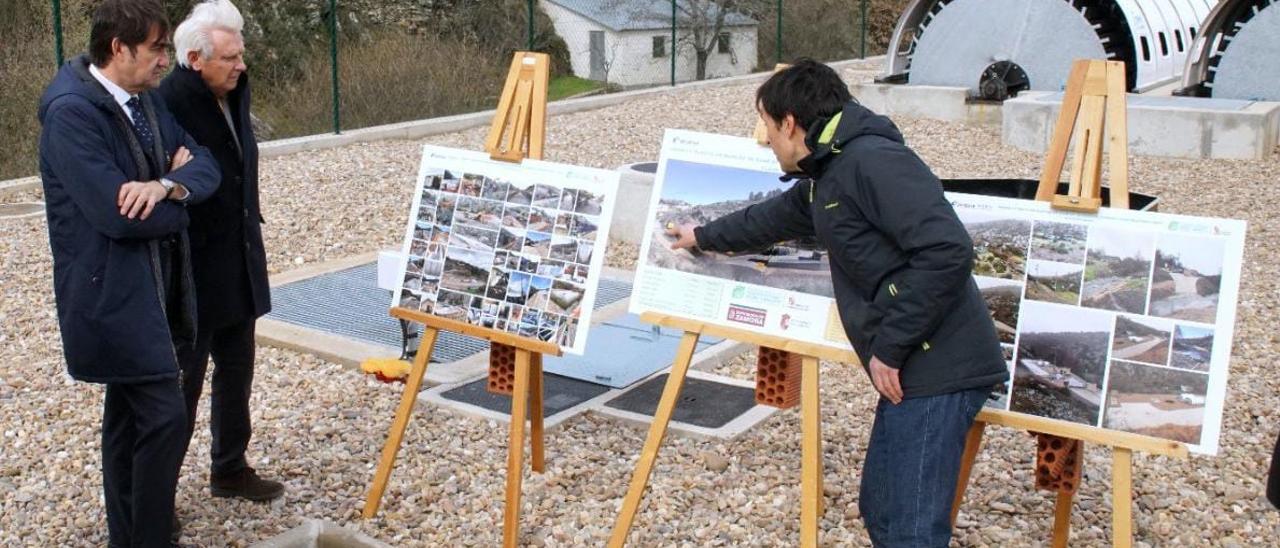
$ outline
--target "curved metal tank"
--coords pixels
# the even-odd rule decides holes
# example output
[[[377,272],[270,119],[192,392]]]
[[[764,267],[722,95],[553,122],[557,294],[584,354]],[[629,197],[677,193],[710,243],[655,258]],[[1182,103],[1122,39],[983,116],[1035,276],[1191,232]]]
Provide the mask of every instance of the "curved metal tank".
[[[1183,72],[1182,88],[1177,94],[1231,99],[1280,101],[1280,0],[1224,0],[1216,6],[1203,21],[1199,34],[1195,38]]]
[[[912,0],[899,18],[889,48],[882,81],[923,85],[939,85],[969,88],[971,96],[999,101],[1026,89],[1055,91],[1063,89],[1073,60],[1083,58],[1102,58],[1126,62],[1128,90],[1139,92],[1178,80],[1200,20],[1210,12],[1211,0]]]

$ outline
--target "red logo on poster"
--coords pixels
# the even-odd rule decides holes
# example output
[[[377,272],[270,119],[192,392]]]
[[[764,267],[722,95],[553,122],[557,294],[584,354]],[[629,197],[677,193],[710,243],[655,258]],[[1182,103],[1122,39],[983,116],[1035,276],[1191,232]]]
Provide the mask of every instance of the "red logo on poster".
[[[766,325],[766,310],[734,305],[730,305],[727,316],[729,321],[762,327]]]
[[[791,317],[789,314],[782,314],[780,321],[780,325],[781,329],[785,330],[789,328]]]

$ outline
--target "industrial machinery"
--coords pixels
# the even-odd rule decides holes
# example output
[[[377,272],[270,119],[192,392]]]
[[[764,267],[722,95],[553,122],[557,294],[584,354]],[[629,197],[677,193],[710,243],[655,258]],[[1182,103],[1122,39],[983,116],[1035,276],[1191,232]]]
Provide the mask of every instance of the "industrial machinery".
[[[1280,0],[1222,0],[1210,13],[1204,21],[1200,34],[1194,42],[1183,75],[1183,88],[1178,91],[1180,95],[1249,100],[1280,101]]]
[[[970,97],[1000,101],[1025,90],[1061,91],[1066,82],[1073,60],[1085,58],[1125,61],[1127,90],[1141,92],[1179,80],[1201,23],[1211,11],[1213,0],[912,0],[898,20],[892,37],[881,82],[968,88]]]

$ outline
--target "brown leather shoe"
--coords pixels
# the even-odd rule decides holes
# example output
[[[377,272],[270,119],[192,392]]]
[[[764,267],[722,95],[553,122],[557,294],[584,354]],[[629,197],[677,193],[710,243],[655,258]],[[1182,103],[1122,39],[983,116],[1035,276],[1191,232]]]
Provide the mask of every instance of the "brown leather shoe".
[[[267,501],[280,497],[284,491],[283,483],[260,478],[252,467],[246,467],[240,471],[226,476],[211,476],[210,482],[211,492],[214,497],[235,498],[241,498],[252,501]]]

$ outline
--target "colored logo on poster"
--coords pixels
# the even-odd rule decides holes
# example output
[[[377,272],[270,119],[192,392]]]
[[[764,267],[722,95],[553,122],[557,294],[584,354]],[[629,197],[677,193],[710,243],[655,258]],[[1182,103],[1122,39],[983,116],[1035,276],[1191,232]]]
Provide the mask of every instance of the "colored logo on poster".
[[[727,316],[729,321],[762,327],[766,326],[766,319],[767,311],[760,309],[734,305],[730,305]]]

